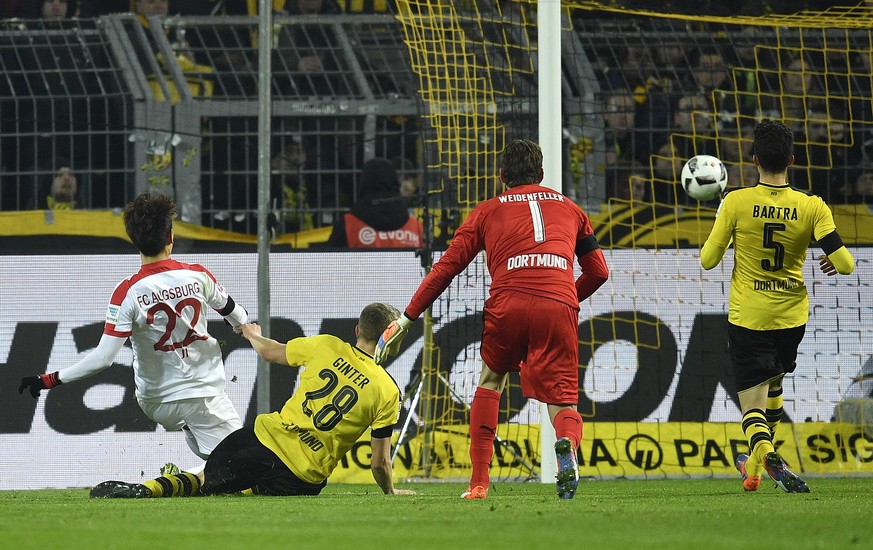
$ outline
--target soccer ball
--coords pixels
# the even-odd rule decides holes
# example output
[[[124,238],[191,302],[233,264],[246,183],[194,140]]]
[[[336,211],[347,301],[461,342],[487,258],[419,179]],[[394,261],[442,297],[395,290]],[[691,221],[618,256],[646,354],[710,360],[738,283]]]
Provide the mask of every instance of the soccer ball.
[[[716,157],[709,155],[696,155],[688,160],[683,167],[681,173],[681,180],[682,186],[688,195],[698,201],[709,201],[719,197],[726,187],[728,179],[727,171],[723,163]]]

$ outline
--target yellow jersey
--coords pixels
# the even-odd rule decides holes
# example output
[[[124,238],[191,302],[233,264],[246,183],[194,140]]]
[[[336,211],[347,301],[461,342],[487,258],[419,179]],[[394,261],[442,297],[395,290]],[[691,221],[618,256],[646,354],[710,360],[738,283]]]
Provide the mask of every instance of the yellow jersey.
[[[398,421],[400,406],[400,391],[394,379],[366,353],[354,346],[330,335],[319,335],[293,339],[287,343],[285,352],[289,365],[302,367],[296,390],[280,411],[256,416],[254,431],[261,443],[273,451],[297,477],[308,483],[317,484],[328,478],[338,463],[368,428],[376,429],[394,426]]]
[[[701,252],[701,265],[708,270],[718,264],[732,239],[734,244],[734,266],[731,279],[728,319],[730,323],[754,330],[769,330],[798,327],[808,322],[809,299],[802,271],[811,239],[819,240],[836,230],[831,211],[820,197],[799,191],[787,185],[773,185],[760,183],[753,187],[737,189],[726,193],[720,206],[711,232]]]

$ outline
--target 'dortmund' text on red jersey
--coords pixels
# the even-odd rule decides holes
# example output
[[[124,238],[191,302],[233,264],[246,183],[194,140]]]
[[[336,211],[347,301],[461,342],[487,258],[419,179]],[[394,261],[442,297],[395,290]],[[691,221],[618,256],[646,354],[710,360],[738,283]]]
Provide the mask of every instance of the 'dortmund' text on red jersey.
[[[578,244],[594,233],[590,221],[578,205],[562,194],[536,184],[513,187],[500,195],[478,205],[454,234],[452,244],[420,286],[405,313],[416,319],[447,287],[453,278],[458,274],[483,250],[487,251],[487,265],[492,281],[490,287],[491,294],[507,290],[527,293],[560,301],[578,310],[579,303],[574,284],[574,260]]]

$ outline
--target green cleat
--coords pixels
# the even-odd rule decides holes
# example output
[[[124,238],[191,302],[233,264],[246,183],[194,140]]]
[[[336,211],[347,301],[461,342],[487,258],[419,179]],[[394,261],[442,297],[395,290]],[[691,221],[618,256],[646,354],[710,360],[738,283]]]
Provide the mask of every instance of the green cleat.
[[[168,463],[160,468],[160,474],[163,476],[173,475],[177,475],[181,473],[181,469],[176,465],[172,463]]]

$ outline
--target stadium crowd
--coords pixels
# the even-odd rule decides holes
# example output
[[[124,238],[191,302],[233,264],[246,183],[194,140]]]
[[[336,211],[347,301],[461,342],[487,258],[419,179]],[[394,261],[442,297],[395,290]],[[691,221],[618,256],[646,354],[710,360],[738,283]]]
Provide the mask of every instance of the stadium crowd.
[[[672,204],[689,202],[675,184],[683,161],[694,154],[713,154],[729,167],[729,187],[754,185],[757,175],[751,160],[751,129],[763,118],[782,120],[796,133],[797,159],[790,175],[792,185],[819,195],[831,204],[873,203],[873,113],[871,109],[871,45],[867,34],[841,30],[819,31],[821,47],[798,47],[771,28],[601,14],[573,22],[594,71],[604,129],[608,197]],[[131,191],[110,176],[134,169],[125,144],[93,129],[123,124],[122,106],[110,101],[105,109],[89,109],[86,98],[108,88],[104,83],[74,76],[77,70],[96,61],[86,56],[60,57],[52,50],[19,59],[4,41],[0,46],[0,62],[11,76],[0,87],[0,118],[16,120],[17,137],[0,143],[0,176],[16,174],[15,180],[4,181],[0,210],[27,209],[46,201],[45,179],[55,176],[57,158],[66,158],[77,177],[73,200],[52,202],[70,208],[121,207]],[[329,226],[361,198],[360,169],[365,159],[364,144],[353,136],[361,130],[346,119],[327,125],[312,117],[276,134],[271,191],[273,210],[290,213],[274,218],[277,232]],[[201,152],[204,225],[248,233],[256,230],[253,214],[257,209],[256,148],[243,120],[212,121],[209,130],[223,135]],[[257,63],[254,33],[216,26],[213,32],[176,29],[169,38],[194,96],[256,97]],[[275,37],[274,87],[280,98],[324,97],[341,99],[355,94],[338,42],[329,25],[286,28]],[[150,16],[256,15],[257,3],[244,0],[6,0],[0,15],[51,32],[51,21],[134,12],[147,31]],[[379,141],[374,154],[422,173],[422,145],[417,120],[397,118],[383,121],[388,138]],[[275,14],[393,13],[396,8],[391,0],[272,0]],[[732,14],[755,16],[831,7],[840,2],[746,2],[730,8]],[[381,100],[409,92],[414,85],[400,83],[377,66],[371,85]],[[725,3],[669,1],[660,9],[677,13],[725,14]],[[53,132],[57,119],[69,120],[72,132],[88,133],[91,147],[87,158],[79,155],[70,135]],[[503,0],[495,4],[508,18],[531,6]],[[35,97],[31,102],[10,101],[20,89]],[[629,1],[619,4],[643,9],[649,4]],[[59,91],[74,96],[67,101],[56,101]],[[509,38],[518,41],[537,37],[520,34]],[[458,6],[489,3],[484,0],[470,0]],[[416,196],[407,195],[411,208]],[[522,91],[536,93],[531,85]]]

